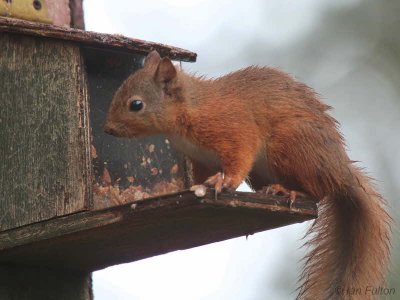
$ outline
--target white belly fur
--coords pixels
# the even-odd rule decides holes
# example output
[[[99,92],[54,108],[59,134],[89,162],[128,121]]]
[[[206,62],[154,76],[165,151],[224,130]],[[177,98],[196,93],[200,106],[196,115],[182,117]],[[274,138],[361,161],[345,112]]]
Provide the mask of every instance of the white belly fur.
[[[206,166],[211,169],[221,170],[221,166],[220,161],[217,155],[214,151],[206,149],[197,145],[193,143],[188,140],[178,136],[169,136],[168,138],[173,146],[179,151],[183,153],[187,156],[196,161]]]
[[[178,136],[169,136],[168,138],[173,146],[179,151],[194,160],[206,166],[211,170],[218,171],[222,171],[221,163],[217,155],[214,151],[206,149],[197,145],[193,143],[188,140]],[[265,151],[261,151],[258,155],[254,164],[252,170],[255,173],[266,183],[274,183],[275,181],[274,175],[268,170],[267,159]]]

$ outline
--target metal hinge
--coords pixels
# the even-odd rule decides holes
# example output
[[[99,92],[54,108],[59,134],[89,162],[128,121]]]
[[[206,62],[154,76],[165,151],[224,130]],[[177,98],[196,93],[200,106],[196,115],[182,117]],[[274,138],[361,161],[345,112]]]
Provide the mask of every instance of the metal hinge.
[[[0,0],[0,16],[22,19],[37,22],[48,23],[52,23],[52,22],[48,15],[48,11],[47,4],[45,0]]]

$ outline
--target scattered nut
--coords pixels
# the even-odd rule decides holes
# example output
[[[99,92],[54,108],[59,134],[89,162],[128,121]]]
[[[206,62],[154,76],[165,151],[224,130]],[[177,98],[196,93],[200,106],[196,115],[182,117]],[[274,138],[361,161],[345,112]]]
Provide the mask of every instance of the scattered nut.
[[[93,159],[96,159],[98,157],[97,154],[96,148],[92,145],[91,146],[91,155]]]
[[[179,168],[180,167],[176,164],[174,164],[171,168],[170,173],[172,174],[176,174],[178,172]]]
[[[184,184],[182,180],[173,179],[170,181],[163,181],[159,182],[150,190],[144,188],[140,185],[131,185],[124,189],[119,187],[119,185],[111,186],[111,179],[109,176],[108,170],[105,169],[101,183],[96,183],[93,185],[94,201],[94,205],[95,209],[99,209],[131,202],[139,201],[151,197],[179,191],[184,189]],[[126,178],[135,182],[136,180],[132,175]]]
[[[197,197],[204,197],[206,195],[207,187],[203,185],[195,185],[190,188],[191,191],[194,191],[194,193],[196,196]]]
[[[101,181],[102,179],[102,184],[106,186],[112,185],[111,184],[112,182],[111,177],[109,173],[109,172],[106,167],[104,167],[102,176]]]
[[[150,144],[148,147],[149,152],[152,153],[155,151],[155,145],[154,144]]]

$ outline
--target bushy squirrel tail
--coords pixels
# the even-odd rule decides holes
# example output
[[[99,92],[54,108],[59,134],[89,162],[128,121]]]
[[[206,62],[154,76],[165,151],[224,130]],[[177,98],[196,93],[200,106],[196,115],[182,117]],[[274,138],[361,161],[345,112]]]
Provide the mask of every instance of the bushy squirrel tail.
[[[321,201],[319,208],[319,215],[307,234],[311,234],[311,239],[305,244],[312,249],[305,258],[305,267],[301,276],[298,299],[376,299],[372,290],[383,286],[388,267],[390,252],[391,218],[385,209],[386,203],[379,193],[375,190],[371,179],[364,174],[357,166],[349,166],[352,177],[347,186],[342,188],[334,195],[328,196]]]

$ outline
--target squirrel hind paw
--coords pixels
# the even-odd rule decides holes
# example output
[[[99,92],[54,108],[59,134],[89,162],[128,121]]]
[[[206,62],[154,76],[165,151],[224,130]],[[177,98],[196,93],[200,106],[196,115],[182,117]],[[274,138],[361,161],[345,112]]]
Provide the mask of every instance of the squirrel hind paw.
[[[291,209],[296,200],[298,196],[301,197],[305,197],[305,195],[303,192],[292,190],[287,189],[281,185],[279,184],[272,184],[262,188],[261,192],[266,194],[267,195],[278,195],[288,197],[289,202],[289,206]]]

